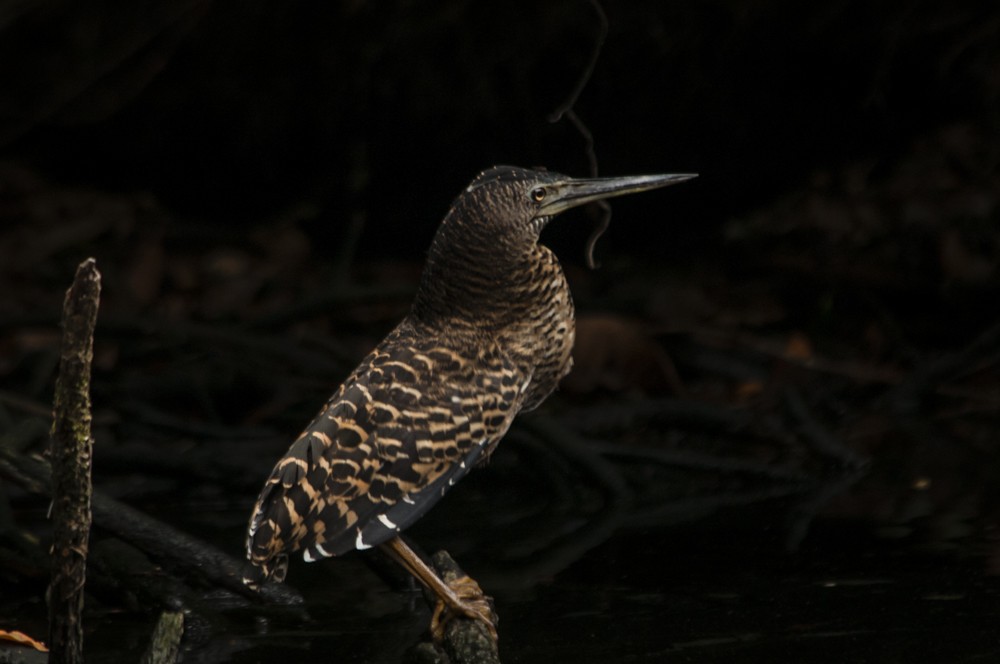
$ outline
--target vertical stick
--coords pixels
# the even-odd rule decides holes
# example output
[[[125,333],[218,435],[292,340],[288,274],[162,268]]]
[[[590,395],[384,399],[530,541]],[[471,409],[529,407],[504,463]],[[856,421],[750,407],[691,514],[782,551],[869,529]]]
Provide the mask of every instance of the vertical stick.
[[[100,293],[100,277],[94,258],[81,262],[64,301],[60,366],[55,388],[54,417],[51,435],[53,545],[52,550],[52,576],[49,589],[49,640],[51,664],[77,664],[83,662],[83,640],[81,619],[91,516],[91,457],[92,453],[90,384],[93,338]]]

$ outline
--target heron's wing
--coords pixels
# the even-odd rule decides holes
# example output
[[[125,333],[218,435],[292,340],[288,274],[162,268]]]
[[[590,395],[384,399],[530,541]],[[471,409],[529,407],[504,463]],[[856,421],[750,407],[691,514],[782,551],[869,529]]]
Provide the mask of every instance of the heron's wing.
[[[338,555],[355,548],[367,548],[387,540],[422,516],[455,482],[492,451],[520,407],[526,382],[501,354],[469,360],[452,351],[427,344],[402,343],[391,335],[350,377],[276,465],[259,498],[250,523],[247,545],[249,561],[270,575],[272,561],[281,554],[302,549],[305,560]]]

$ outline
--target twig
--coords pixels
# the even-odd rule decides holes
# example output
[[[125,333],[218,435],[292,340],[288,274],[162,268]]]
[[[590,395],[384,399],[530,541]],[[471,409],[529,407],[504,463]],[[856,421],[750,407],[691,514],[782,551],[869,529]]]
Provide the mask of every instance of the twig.
[[[592,133],[574,110],[576,103],[592,76],[608,33],[609,25],[606,15],[598,0],[590,0],[599,20],[599,30],[588,62],[566,100],[548,116],[549,123],[557,123],[565,116],[585,140],[585,151],[588,160],[590,176],[596,178],[598,174],[598,162]],[[597,242],[610,225],[611,207],[606,200],[596,202],[601,211],[599,223],[588,239],[585,252],[588,268],[595,269],[599,266],[594,259],[594,250]]]
[[[593,74],[609,29],[609,23],[601,5],[597,0],[591,0],[591,4],[599,18],[599,31],[588,63],[570,94],[564,102],[548,116],[549,123],[555,123],[561,120],[563,116],[572,110]]]
[[[93,355],[93,337],[100,295],[100,275],[92,257],[78,267],[74,281],[65,298],[62,324],[63,330],[59,372],[56,383],[51,444],[52,470],[51,476],[53,535],[52,577],[49,589],[49,631],[50,661],[57,664],[83,663],[83,644],[82,615],[91,517],[91,464],[92,454],[90,388],[91,363]]]
[[[594,257],[594,252],[597,242],[609,228],[612,214],[611,204],[606,200],[597,200],[593,205],[599,209],[598,224],[588,238],[585,249],[585,257],[588,268],[595,269],[599,266]],[[573,109],[569,109],[564,112],[566,116],[585,140],[585,153],[587,157],[589,166],[589,175],[594,178],[598,177],[599,170],[593,134]]]

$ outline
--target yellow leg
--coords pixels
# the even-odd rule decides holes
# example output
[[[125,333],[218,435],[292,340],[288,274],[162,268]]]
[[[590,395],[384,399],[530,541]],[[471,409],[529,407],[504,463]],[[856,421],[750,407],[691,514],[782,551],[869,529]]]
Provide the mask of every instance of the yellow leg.
[[[494,642],[498,640],[494,616],[487,599],[482,590],[474,580],[467,576],[460,578],[449,584],[445,582],[414,552],[397,536],[381,545],[382,549],[426,587],[439,599],[433,615],[431,626],[432,634],[436,640],[442,639],[444,627],[449,619],[446,611],[472,619],[482,621]]]

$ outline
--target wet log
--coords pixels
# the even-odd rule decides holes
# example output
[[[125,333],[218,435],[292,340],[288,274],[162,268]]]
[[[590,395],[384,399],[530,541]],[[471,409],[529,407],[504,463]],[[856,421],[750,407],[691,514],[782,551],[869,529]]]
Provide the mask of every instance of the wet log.
[[[500,664],[497,643],[490,637],[486,628],[480,621],[459,617],[450,621],[444,629],[444,646],[454,664]],[[432,558],[432,563],[438,573],[445,582],[450,583],[467,576],[446,551],[438,551]]]
[[[497,644],[493,641],[484,625],[480,621],[460,616],[451,618],[444,629],[443,641],[439,644],[430,642],[419,643],[408,652],[406,660],[408,664],[501,664]],[[431,565],[447,584],[467,576],[446,551],[440,551],[432,556]]]

